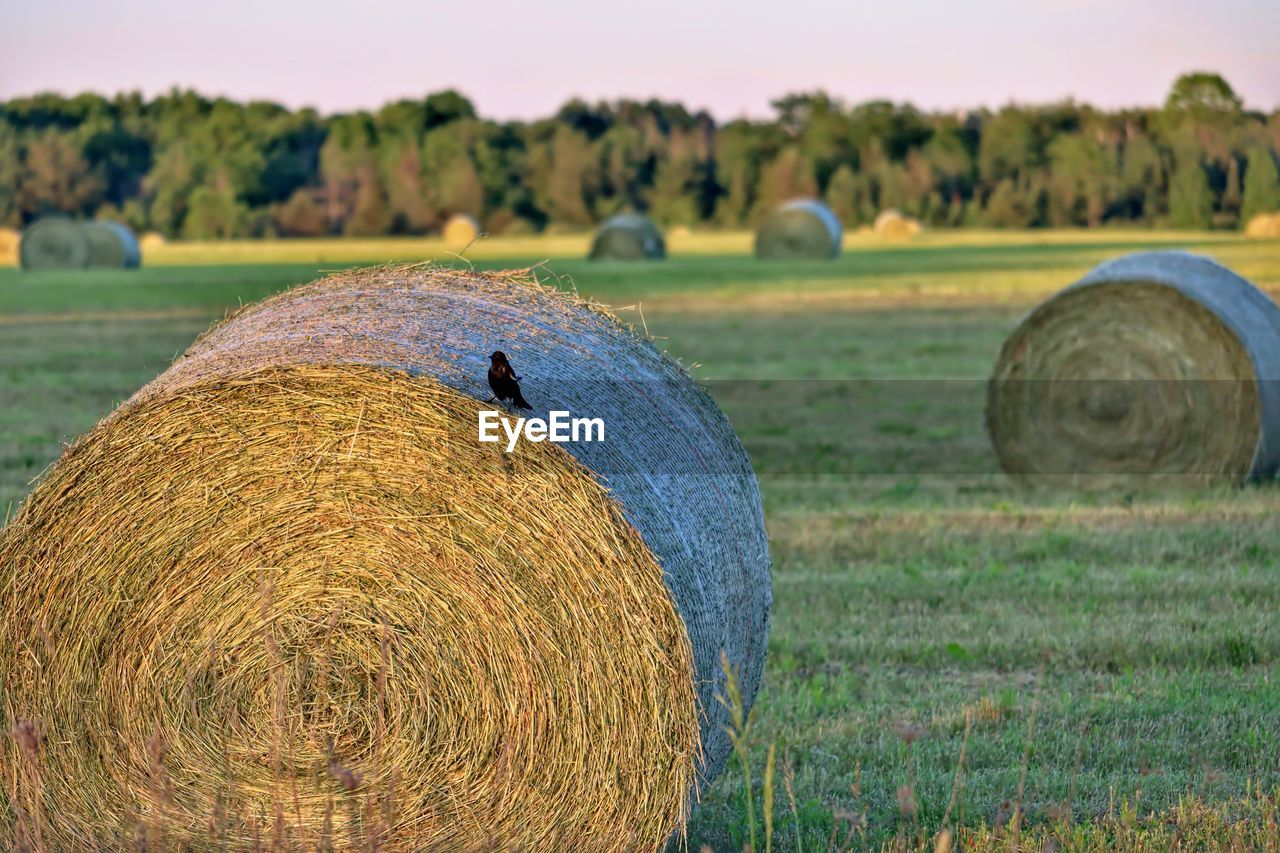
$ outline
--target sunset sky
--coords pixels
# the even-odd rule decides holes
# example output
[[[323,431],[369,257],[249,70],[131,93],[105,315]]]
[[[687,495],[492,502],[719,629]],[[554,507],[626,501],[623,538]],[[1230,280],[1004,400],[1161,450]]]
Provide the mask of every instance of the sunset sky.
[[[331,112],[374,107],[391,100],[454,86],[472,98],[483,115],[500,118],[545,116],[569,98],[662,97],[727,118],[767,115],[772,97],[820,88],[848,101],[885,98],[938,108],[1049,101],[1069,97],[1106,107],[1159,104],[1176,74],[1195,69],[1219,70],[1254,109],[1280,107],[1280,0],[967,0],[901,0],[875,3],[852,0],[658,0],[604,3],[575,0],[485,0],[481,2],[389,0],[361,5],[320,0],[223,0],[214,4],[145,0],[45,0],[9,5],[0,38],[0,99],[43,91],[111,93],[133,88],[152,95],[176,85],[241,99],[262,98]]]

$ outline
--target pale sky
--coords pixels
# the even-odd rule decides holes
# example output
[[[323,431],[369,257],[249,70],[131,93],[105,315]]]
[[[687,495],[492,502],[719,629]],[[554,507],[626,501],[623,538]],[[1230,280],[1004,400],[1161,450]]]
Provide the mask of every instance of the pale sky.
[[[711,111],[719,119],[769,115],[769,101],[786,93],[821,88],[849,102],[883,97],[932,109],[1046,102],[1068,97],[1105,107],[1159,104],[1179,72],[1202,69],[1220,71],[1252,108],[1270,111],[1280,105],[1280,0],[767,0],[472,0],[370,0],[363,4],[313,0],[10,0],[0,30],[0,99],[43,91],[111,93],[138,88],[150,96],[176,85],[241,99],[259,98],[331,112],[377,107],[388,101],[453,87],[467,94],[487,118],[545,117],[570,98],[660,97]]]

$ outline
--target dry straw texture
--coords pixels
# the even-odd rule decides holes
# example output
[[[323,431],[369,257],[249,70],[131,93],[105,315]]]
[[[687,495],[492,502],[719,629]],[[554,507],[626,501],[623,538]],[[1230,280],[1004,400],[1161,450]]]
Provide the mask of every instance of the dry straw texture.
[[[626,213],[613,216],[604,222],[596,232],[588,257],[593,260],[660,260],[666,257],[666,248],[662,233],[648,217],[633,213]]]
[[[228,843],[419,849],[493,847],[656,849],[681,825],[698,767],[700,733],[711,773],[725,757],[714,704],[715,658],[723,647],[753,695],[763,660],[769,596],[767,559],[755,482],[723,416],[670,362],[601,312],[518,277],[389,268],[341,275],[267,300],[209,332],[167,372],[112,414],[53,467],[0,538],[0,595],[8,615],[0,635],[4,718],[27,736],[4,740],[3,764],[16,772],[0,796],[0,842],[39,835],[50,848],[131,844],[140,831],[152,845]],[[475,439],[488,353],[506,349],[534,406],[600,414],[615,431],[601,445],[522,444],[512,455]],[[644,434],[660,421],[676,432]]]
[[[1157,487],[1234,483],[1275,476],[1280,464],[1280,311],[1258,288],[1209,259],[1176,251],[1133,254],[1101,265],[1082,280],[1038,306],[1004,343],[988,389],[987,426],[1002,466],[1012,476],[1027,484],[1082,488]]]
[[[86,232],[76,222],[64,217],[50,216],[38,220],[23,231],[19,249],[21,267],[25,269],[83,269],[89,265],[92,249]]]
[[[783,204],[767,216],[757,231],[755,249],[756,257],[763,259],[815,260],[836,258],[841,252],[842,229],[838,218],[824,203],[810,199],[796,199]]]
[[[465,248],[475,241],[481,234],[481,226],[475,218],[466,214],[455,214],[448,218],[442,230],[442,236],[447,246],[456,249],[461,249]]]

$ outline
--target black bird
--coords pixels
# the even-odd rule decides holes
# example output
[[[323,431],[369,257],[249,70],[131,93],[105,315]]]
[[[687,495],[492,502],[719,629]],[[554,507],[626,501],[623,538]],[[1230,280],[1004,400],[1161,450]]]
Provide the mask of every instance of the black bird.
[[[500,401],[511,400],[516,407],[523,409],[532,409],[531,405],[524,399],[519,388],[518,379],[505,354],[501,351],[495,351],[491,356],[491,365],[488,371],[488,383],[496,398]]]

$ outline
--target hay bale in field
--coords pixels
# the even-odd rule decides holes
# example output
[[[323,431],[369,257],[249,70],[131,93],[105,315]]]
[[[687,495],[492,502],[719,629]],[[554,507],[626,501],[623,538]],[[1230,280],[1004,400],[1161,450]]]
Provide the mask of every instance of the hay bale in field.
[[[762,259],[790,259],[795,260],[835,258],[841,253],[842,227],[837,217],[824,203],[811,199],[795,199],[780,206],[767,216],[757,231],[755,247],[756,257]]]
[[[90,244],[90,267],[117,269],[139,267],[141,254],[138,241],[133,231],[125,225],[113,222],[95,222],[85,223],[81,226]]]
[[[152,249],[166,245],[167,241],[163,234],[157,231],[149,231],[142,234],[139,239],[140,250],[144,253]]]
[[[91,246],[85,231],[71,219],[59,216],[48,216],[38,220],[24,230],[19,248],[21,268],[35,270],[82,269],[88,267],[91,256]]]
[[[1280,212],[1266,214],[1257,214],[1249,220],[1244,232],[1245,237],[1253,239],[1280,239]]]
[[[6,719],[29,720],[44,734],[36,785],[16,739],[0,738],[0,763],[17,775],[0,788],[0,842],[13,843],[16,813],[38,816],[49,850],[133,842],[138,818],[172,846],[205,846],[211,818],[233,847],[279,833],[322,846],[326,813],[334,815],[336,844],[361,846],[379,832],[385,849],[659,849],[685,818],[696,779],[714,777],[730,752],[719,693],[723,650],[750,704],[761,678],[771,599],[760,495],[749,462],[724,416],[678,367],[608,314],[516,274],[484,275],[418,267],[352,271],[269,298],[220,325],[63,454],[0,535],[0,584],[7,610],[0,637]],[[477,441],[479,411],[486,409],[488,353],[507,352],[537,416],[554,409],[605,421],[603,442],[521,443],[512,452]]]
[[[18,262],[18,249],[22,233],[15,229],[6,227],[0,227],[0,263],[12,264]]]
[[[915,218],[905,216],[895,209],[888,209],[880,213],[874,221],[873,230],[877,237],[887,240],[905,240],[917,235],[922,231],[921,223]]]
[[[1130,255],[1102,264],[1079,282],[1039,305],[1004,343],[988,387],[987,427],[1002,467],[1014,478],[1027,484],[1095,488],[1217,484],[1275,477],[1280,460],[1280,309],[1252,284],[1207,258],[1180,252],[1151,252]]]
[[[589,254],[590,260],[660,260],[666,257],[666,247],[662,232],[648,217],[634,213],[622,213],[614,216],[605,221],[596,232]]]
[[[481,234],[481,227],[479,222],[472,216],[465,214],[453,214],[446,222],[442,230],[442,238],[448,246],[455,249],[465,248],[475,242]]]

